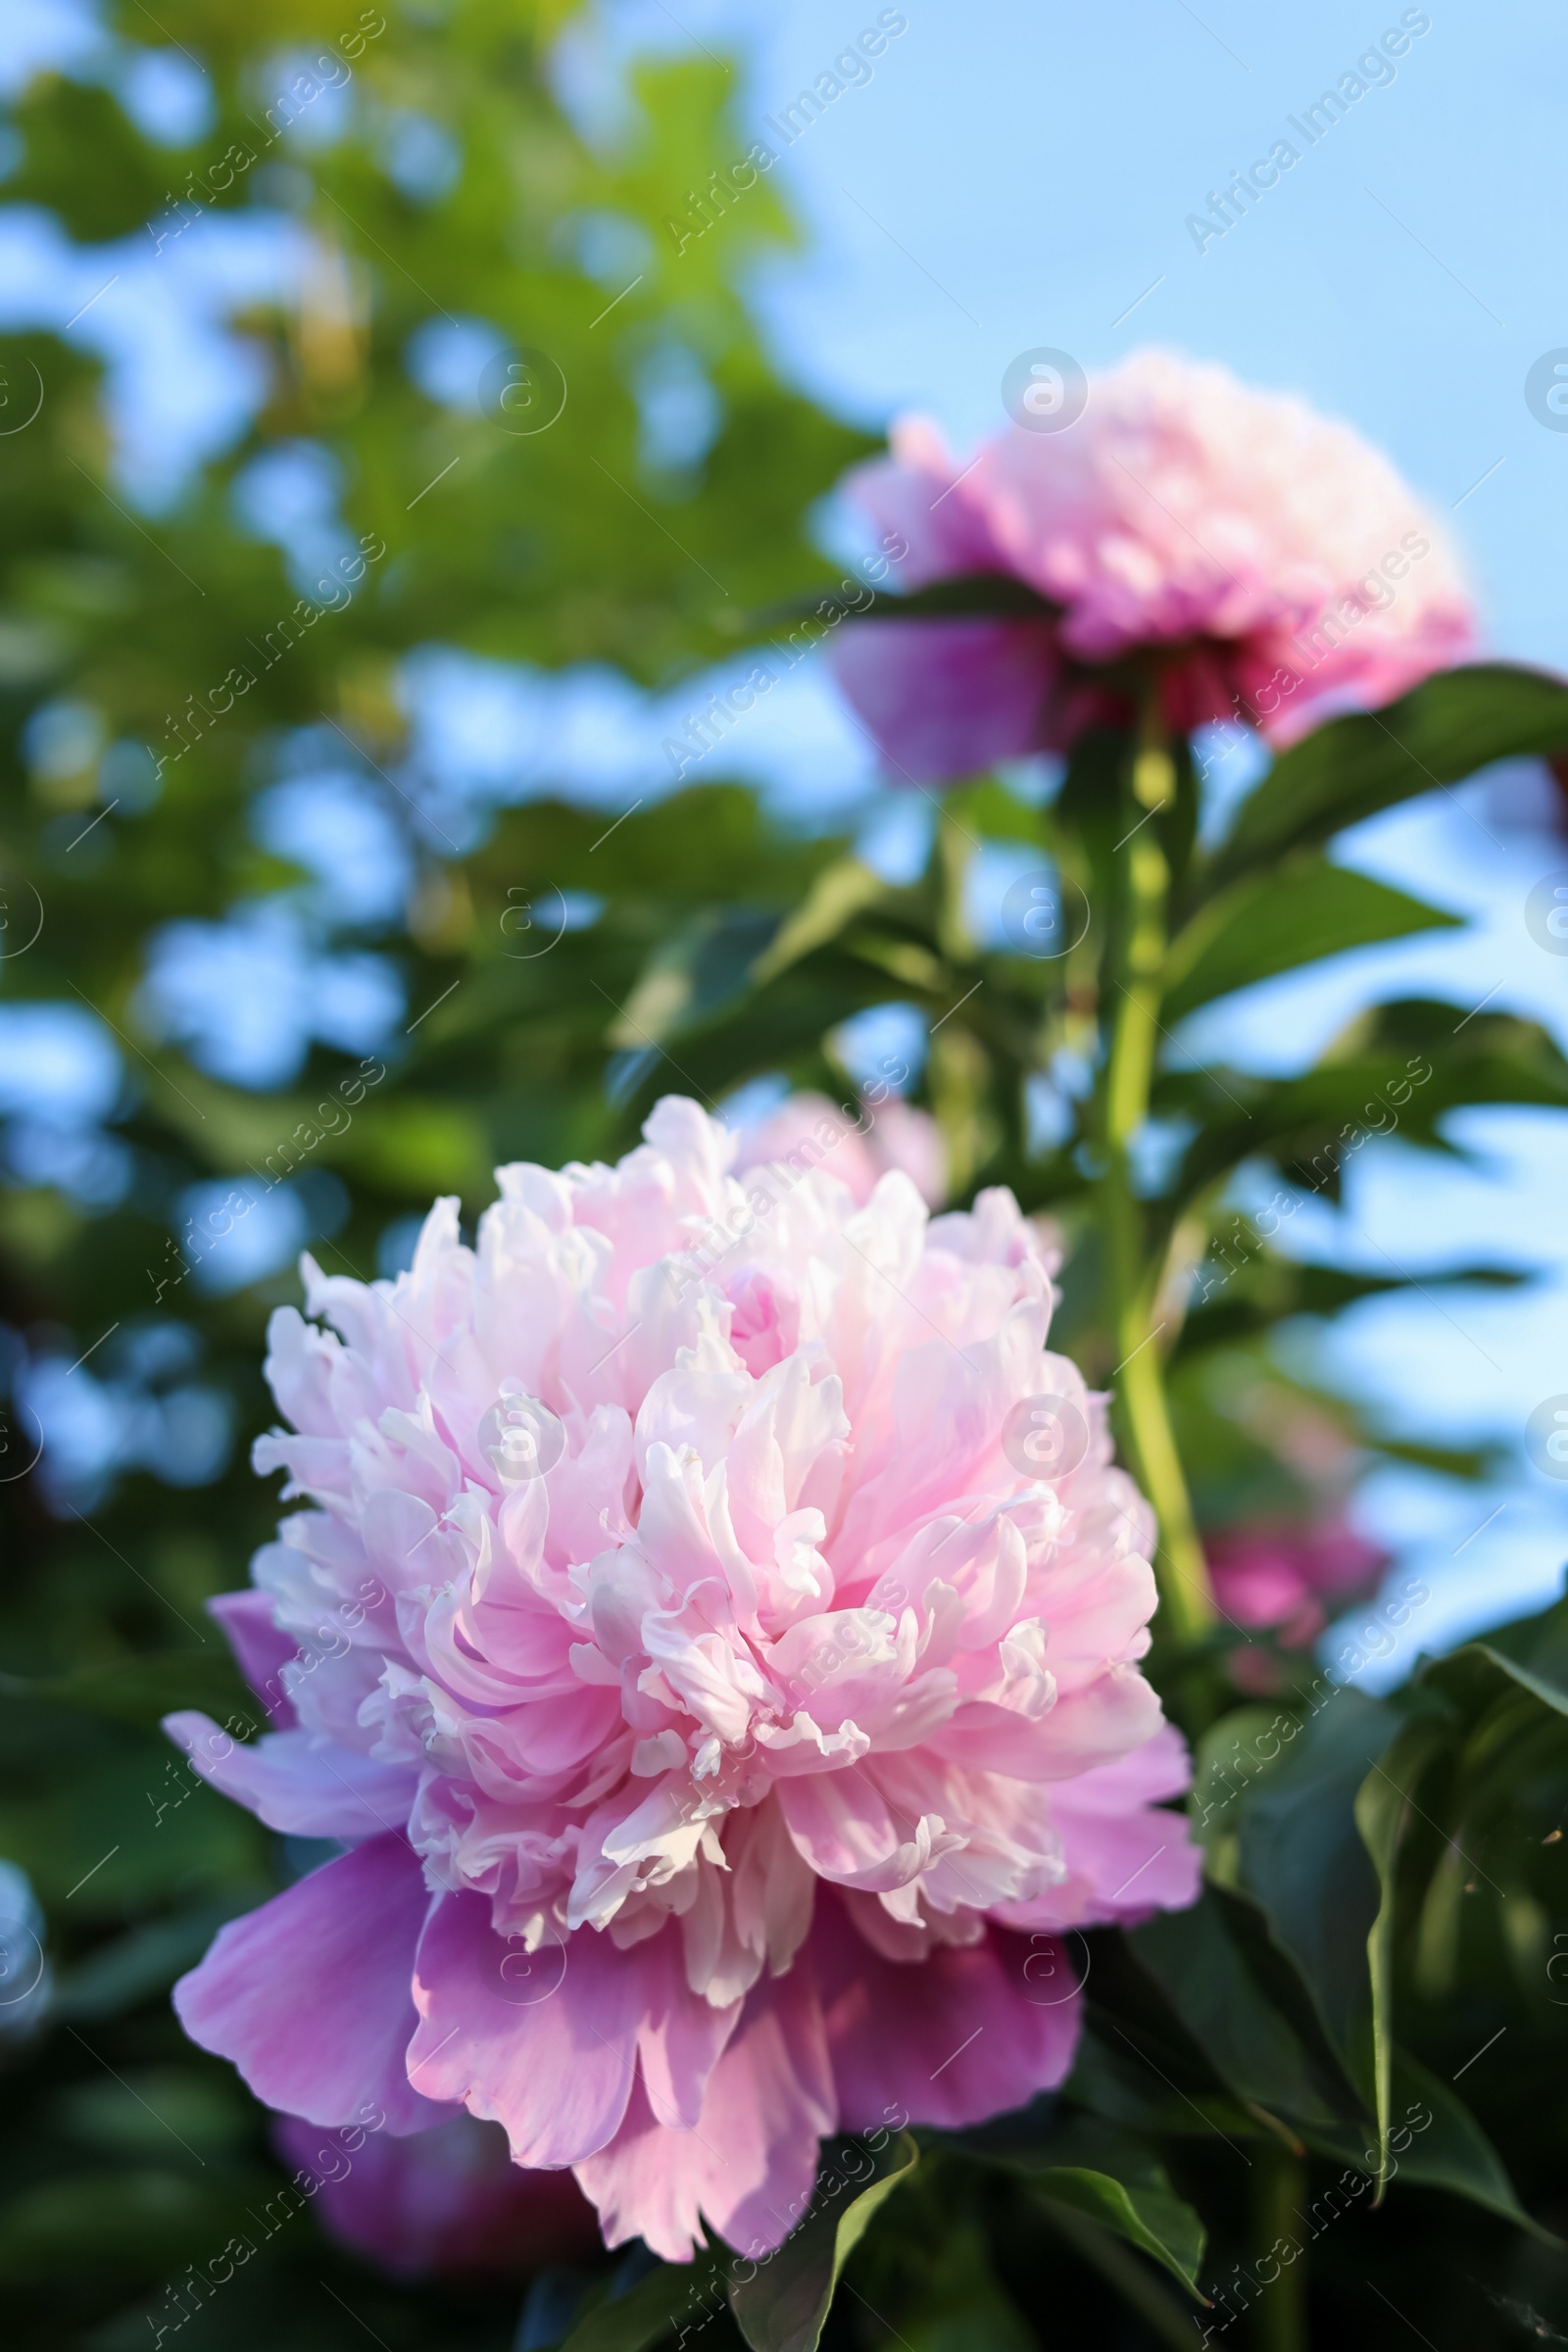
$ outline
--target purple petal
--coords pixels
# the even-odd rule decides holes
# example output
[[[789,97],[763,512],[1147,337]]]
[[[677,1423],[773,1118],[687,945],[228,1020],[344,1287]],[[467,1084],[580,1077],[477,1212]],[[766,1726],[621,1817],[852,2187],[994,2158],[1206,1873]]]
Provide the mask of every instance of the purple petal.
[[[514,2163],[557,2169],[603,2148],[620,2125],[633,2081],[637,2029],[645,2004],[637,1954],[618,1951],[609,1937],[587,1928],[528,1955],[519,1936],[506,1941],[491,1931],[487,1899],[467,1893],[443,1897],[432,1914],[419,1945],[414,1990],[421,2021],[409,2053],[411,2077],[429,2097],[463,2100],[473,2114],[506,2127]]]
[[[975,1945],[936,1949],[923,1961],[901,1963],[883,1958],[865,1942],[831,1893],[818,1898],[809,1948],[816,1968],[844,2128],[861,2132],[912,2123],[955,2128],[1024,2106],[1038,2090],[1057,2084],[1070,2070],[1079,2023],[1074,1974],[1053,1948],[1054,1974],[1037,1965],[1044,1936],[1028,1940],[992,1930]]]
[[[1021,757],[1046,745],[1045,709],[1060,666],[1049,627],[1032,621],[902,620],[853,622],[835,642],[833,661],[838,683],[877,740],[896,781],[940,782],[984,770],[998,760]]]
[[[276,1729],[292,1728],[297,1721],[294,1706],[281,1686],[281,1667],[300,1654],[297,1640],[275,1624],[271,1596],[254,1587],[210,1597],[206,1609],[223,1630],[245,1681],[267,1707]]]
[[[232,2061],[264,2103],[330,2128],[368,2122],[378,2109],[395,2134],[421,2130],[440,2120],[442,2110],[410,2086],[405,2056],[416,2020],[411,1988],[416,1948],[429,1900],[418,1862],[402,1838],[380,1837],[324,1865],[257,1911],[222,1928],[203,1962],[174,1985],[173,2004],[187,2034],[202,2046]]]
[[[199,1711],[182,1711],[164,1718],[163,1729],[184,1749],[193,1769],[208,1783],[257,1815],[268,1827],[281,1834],[358,1841],[384,1833],[399,1834],[409,1815],[418,1782],[416,1767],[383,1764],[298,1728],[263,1736],[253,1744],[237,1742]]]

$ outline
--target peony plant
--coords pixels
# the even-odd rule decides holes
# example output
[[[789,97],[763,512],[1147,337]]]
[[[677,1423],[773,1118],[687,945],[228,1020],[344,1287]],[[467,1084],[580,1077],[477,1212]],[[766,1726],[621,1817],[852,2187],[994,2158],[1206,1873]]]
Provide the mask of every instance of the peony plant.
[[[1568,696],[1501,664],[1446,668],[1474,633],[1454,556],[1382,458],[1293,403],[1152,354],[1096,381],[1075,424],[1004,435],[962,468],[917,424],[849,486],[905,555],[900,595],[831,612],[837,672],[899,779],[951,784],[928,873],[899,886],[826,847],[769,934],[756,906],[700,908],[647,969],[703,968],[701,989],[647,988],[613,1032],[645,1139],[616,1162],[505,1165],[469,1243],[454,1198],[431,1209],[408,1273],[370,1284],[304,1263],[305,1308],[273,1315],[267,1372],[284,1423],[255,1448],[292,1508],[242,1590],[212,1603],[269,1721],[167,1718],[196,1772],[277,1833],[338,1849],[220,1936],[173,1994],[184,2028],[278,2111],[281,2153],[380,2116],[353,2174],[320,2184],[327,2230],[405,2278],[632,2245],[613,2278],[539,2280],[522,2333],[571,2308],[576,2342],[634,2347],[730,2313],[748,2344],[817,2343],[845,2253],[895,2181],[899,2314],[930,2295],[1012,2323],[985,2248],[1045,2222],[1168,2336],[1185,2323],[1125,2247],[1206,2305],[1210,2337],[1256,2305],[1281,2352],[1304,2336],[1311,2169],[1332,2162],[1341,2208],[1427,2185],[1519,2222],[1504,2167],[1454,2090],[1476,2054],[1422,2008],[1457,1981],[1471,1821],[1528,1817],[1523,1863],[1486,1856],[1544,1919],[1564,1691],[1557,1616],[1506,1630],[1377,1700],[1298,1655],[1385,1563],[1337,1520],[1308,1520],[1327,1429],[1344,1467],[1359,1445],[1264,1361],[1271,1323],[1379,1287],[1269,1249],[1303,1193],[1333,1197],[1373,1135],[1431,1143],[1464,1101],[1568,1102],[1562,1064],[1524,1023],[1420,1004],[1379,1009],[1301,1078],[1192,1069],[1180,1024],[1235,988],[1443,918],[1324,854],[1339,829],[1492,756],[1568,741]],[[925,1069],[841,1101],[846,1015],[895,993],[926,1016]],[[1257,731],[1274,763],[1239,810],[1215,821],[1195,728],[1229,717]],[[980,835],[1018,863],[993,945],[974,936]],[[796,1090],[743,1134],[712,1108],[778,1059]],[[976,769],[1041,748],[1065,755],[1043,808]],[[1245,2215],[1203,2171],[1218,2144],[1248,2165]],[[1029,2310],[1055,2310],[1059,2247],[1046,2239]],[[1282,1188],[1249,1218],[1236,1175],[1270,1164]],[[707,1104],[638,1090],[668,1056]],[[1232,2276],[1204,2273],[1210,2213]],[[1242,2259],[1259,2214],[1273,2250]]]

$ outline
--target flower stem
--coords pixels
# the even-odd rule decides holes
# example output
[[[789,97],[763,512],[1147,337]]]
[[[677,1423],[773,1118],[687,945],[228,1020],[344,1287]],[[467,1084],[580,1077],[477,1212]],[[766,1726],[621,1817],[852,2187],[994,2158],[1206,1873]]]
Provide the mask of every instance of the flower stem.
[[[1115,995],[1104,1097],[1102,1203],[1121,1422],[1132,1465],[1155,1510],[1159,1531],[1154,1566],[1166,1627],[1176,1639],[1192,1639],[1210,1625],[1214,1614],[1210,1587],[1169,1414],[1157,1330],[1151,1323],[1158,1268],[1149,1265],[1144,1216],[1132,1184],[1132,1142],[1147,1119],[1159,1025],[1169,868],[1152,818],[1174,795],[1175,771],[1152,692],[1128,776],[1126,833],[1119,851],[1123,896],[1110,973]]]
[[[1268,2249],[1262,2259],[1274,2259],[1276,2270],[1250,2312],[1250,2336],[1258,2352],[1307,2352],[1308,2343],[1304,2262],[1298,2228],[1307,2193],[1304,2164],[1287,2148],[1260,2144],[1252,2196],[1253,2215],[1259,2247]],[[1289,2256],[1278,2249],[1290,2247]]]

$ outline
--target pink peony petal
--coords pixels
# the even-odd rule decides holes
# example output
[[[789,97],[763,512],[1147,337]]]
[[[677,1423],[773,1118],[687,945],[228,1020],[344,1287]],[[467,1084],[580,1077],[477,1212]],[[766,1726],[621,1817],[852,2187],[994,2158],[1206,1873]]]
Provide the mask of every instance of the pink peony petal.
[[[690,2130],[699,2119],[709,2082],[735,2030],[743,2009],[740,1998],[716,2006],[689,1984],[681,1929],[672,1924],[636,1948],[634,1962],[640,1984],[642,2012],[637,2031],[637,2045],[647,2099],[655,2115],[667,2124]]]
[[[494,1936],[485,1902],[469,1894],[440,1898],[420,1939],[413,1987],[420,2022],[409,2050],[409,2075],[430,2098],[463,2100],[472,2114],[506,2127],[514,2163],[547,2168],[573,2164],[606,2144],[620,2125],[632,2084],[637,2034],[645,2007],[639,1955],[619,1952],[609,1937],[589,1929],[530,1953]]]
[[[1039,1964],[1041,1941],[993,1931],[967,1948],[939,1947],[921,1962],[894,1963],[871,1948],[831,1896],[820,1897],[809,1948],[818,1981],[843,2128],[860,2132],[917,2123],[952,2129],[1023,2106],[1040,2090],[1061,2082],[1071,2066],[1079,2024],[1077,1996],[1055,1997],[1076,1982],[1068,1966],[1057,1964],[1049,1978]]]
[[[837,2128],[837,2112],[820,2012],[807,1968],[759,1985],[748,1998],[740,2025],[715,2067],[695,2129],[677,2130],[658,2118],[641,2082],[613,2142],[575,2168],[576,2178],[600,2210],[606,2244],[612,2246],[638,2235],[666,2260],[685,2261],[703,2241],[702,2216],[730,2246],[755,2257],[782,2243],[809,2202],[816,2172],[818,2139]]]
[[[1201,1853],[1190,1840],[1186,1816],[1156,1802],[1186,1791],[1192,1772],[1185,1742],[1174,1727],[1165,1723],[1144,1745],[1054,1788],[1051,1810],[1061,1838],[1067,1877],[1030,1902],[999,1907],[996,1916],[1012,1928],[1033,1931],[1143,1919],[1161,1908],[1184,1908],[1197,1899],[1201,1876]]]
[[[276,1729],[289,1729],[297,1722],[296,1712],[281,1684],[281,1668],[298,1655],[298,1643],[275,1623],[270,1596],[253,1588],[211,1597],[205,1606],[224,1632],[246,1683],[263,1701]]]
[[[410,1988],[416,1947],[429,1899],[418,1864],[403,1838],[382,1836],[324,1865],[253,1913],[222,1928],[204,1960],[173,1986],[173,2005],[187,2034],[200,2045],[231,2060],[265,2103],[329,2127],[368,2123],[379,2111],[394,2133],[419,2131],[440,2118],[440,2108],[410,2085],[404,2056],[417,2021]]]
[[[382,1764],[298,1730],[264,1735],[253,1744],[237,1742],[199,1711],[182,1711],[163,1718],[163,1728],[185,1751],[192,1768],[209,1784],[252,1810],[267,1826],[282,1834],[358,1841],[384,1832],[400,1836],[416,1788],[417,1774],[409,1767]]]

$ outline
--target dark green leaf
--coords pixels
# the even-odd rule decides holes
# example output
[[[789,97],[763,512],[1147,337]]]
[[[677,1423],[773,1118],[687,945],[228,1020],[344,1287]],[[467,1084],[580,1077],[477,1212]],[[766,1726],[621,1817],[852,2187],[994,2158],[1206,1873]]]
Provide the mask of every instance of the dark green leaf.
[[[1560,2242],[1522,2209],[1500,2157],[1459,2094],[1402,2049],[1395,2048],[1392,2067],[1389,2179],[1416,2185],[1447,2189],[1519,2226],[1548,2245]]]
[[[761,986],[841,932],[848,923],[888,893],[886,884],[857,858],[849,858],[835,862],[818,874],[801,905],[786,918],[751,969],[753,984]]]
[[[1233,1933],[1231,1914],[1238,1900],[1206,1887],[1198,1903],[1181,1912],[1159,1915],[1131,1933],[1130,1942],[1220,2075],[1242,2101],[1299,2126],[1338,2123],[1357,2109],[1348,2085],[1313,2050],[1257,1981]]]
[[[1446,1746],[1446,1727],[1432,1718],[1419,1717],[1405,1723],[1365,1779],[1353,1801],[1356,1824],[1378,1875],[1380,1901],[1367,1945],[1371,2006],[1373,2079],[1383,2176],[1387,2176],[1394,2053],[1395,1942],[1398,1862],[1401,1840],[1415,1801],[1414,1789],[1427,1766]]]
[[[1381,1894],[1376,1873],[1358,1833],[1354,1811],[1356,1793],[1399,1726],[1391,1708],[1349,1687],[1336,1687],[1280,1761],[1239,1800],[1242,1883],[1265,1912],[1274,1941],[1294,1960],[1312,1995],[1334,2049],[1359,2091],[1371,2100],[1369,1938]]]
[[[1568,1063],[1539,1025],[1505,1016],[1469,1016],[1446,1005],[1407,1002],[1381,1005],[1319,1066],[1298,1077],[1266,1081],[1241,1073],[1167,1072],[1155,1083],[1154,1105],[1158,1114],[1195,1119],[1200,1129],[1185,1154],[1178,1183],[1179,1197],[1199,1195],[1248,1157],[1268,1155],[1292,1188],[1338,1200],[1347,1165],[1375,1138],[1392,1134],[1429,1149],[1453,1152],[1441,1126],[1449,1111],[1465,1105],[1499,1102],[1568,1106]],[[1271,1231],[1288,1228],[1293,1202],[1286,1196],[1272,1205]]]
[[[1053,2205],[1061,2207],[1108,2230],[1161,2265],[1200,2301],[1204,2301],[1197,2283],[1205,2241],[1203,2227],[1197,2214],[1168,2188],[1139,2184],[1130,2185],[1103,2172],[1080,2167],[1054,2167],[1033,2176],[1034,2191]]]
[[[750,2278],[734,2278],[729,2290],[730,2308],[751,2352],[815,2352],[843,2267],[880,2206],[918,2162],[918,2147],[906,2132],[875,2153],[856,2142],[831,2146],[825,2151],[812,2207],[803,2222],[774,2253],[752,2266]]]
[[[1518,1679],[1520,1668],[1530,1676],[1529,1687],[1549,1705],[1560,1706],[1568,1701],[1568,1598],[1560,1599],[1547,1609],[1491,1630],[1482,1642],[1474,1645],[1498,1664],[1503,1671]],[[1436,1676],[1446,1661],[1438,1661],[1427,1671]]]
[[[838,586],[790,600],[757,615],[754,625],[765,629],[791,620],[814,617],[835,621],[845,618],[914,619],[964,617],[1048,618],[1061,610],[1011,574],[977,573],[953,576],[907,594],[879,594],[861,586],[853,596]]]
[[[1462,919],[1352,870],[1333,865],[1319,856],[1293,858],[1276,873],[1240,880],[1194,914],[1170,944],[1165,967],[1163,1018],[1171,1022],[1230,992],[1338,953],[1431,929],[1457,927]]]
[[[1433,677],[1380,712],[1335,718],[1284,753],[1242,808],[1237,823],[1212,863],[1215,880],[1271,863],[1292,848],[1315,845],[1368,815],[1418,794],[1463,780],[1493,761],[1525,754],[1549,754],[1568,747],[1568,685],[1546,673],[1502,662],[1462,667]]]
[[[1245,2109],[1227,2095],[1198,2087],[1190,2091],[1174,2086],[1165,2068],[1146,2059],[1137,2041],[1121,2037],[1109,2020],[1098,2020],[1092,2014],[1082,2034],[1065,2090],[1096,2117],[1142,2133],[1245,2136],[1254,2126]]]
[[[709,2251],[689,2264],[661,2263],[626,2290],[598,2301],[566,2336],[560,2352],[648,2352],[679,2329],[697,2330],[723,2305],[723,2278],[720,2260]]]
[[[1101,2118],[1074,2113],[1071,2107],[1048,2097],[1038,2099],[1028,2108],[962,2132],[943,2135],[943,2142],[1023,2176],[1042,2196],[1120,2237],[1160,2263],[1194,2292],[1202,2252],[1203,2232],[1198,2218],[1171,2190],[1167,2177],[1148,2141]]]
[[[977,2221],[965,2221],[949,2230],[932,2249],[929,2267],[921,2277],[915,2317],[901,2309],[896,2333],[889,2328],[889,2342],[906,2344],[910,2352],[973,2352],[978,2343],[988,2352],[1036,2352],[1037,2339],[997,2276],[987,2232]]]

